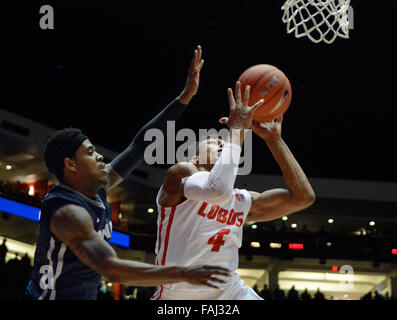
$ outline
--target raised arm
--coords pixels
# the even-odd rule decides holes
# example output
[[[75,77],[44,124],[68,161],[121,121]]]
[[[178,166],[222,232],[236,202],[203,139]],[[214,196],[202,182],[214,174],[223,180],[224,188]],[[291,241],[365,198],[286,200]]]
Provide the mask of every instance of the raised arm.
[[[64,242],[77,257],[81,261],[88,266],[111,281],[128,285],[151,286],[185,281],[199,285],[215,286],[206,282],[209,280],[223,283],[223,281],[218,279],[212,278],[212,275],[230,275],[226,269],[220,267],[204,266],[189,267],[189,268],[175,266],[171,267],[160,267],[149,264],[120,259],[112,247],[103,239],[98,234],[93,227],[92,219],[89,214],[84,208],[74,205],[66,205],[56,211],[51,219],[50,226],[50,230],[57,240]]]
[[[265,141],[280,167],[288,189],[273,189],[260,193],[251,191],[252,203],[250,211],[246,221],[248,222],[257,221],[257,222],[274,220],[286,215],[302,210],[310,206],[315,200],[315,194],[305,174],[297,161],[281,137],[281,131],[282,117],[274,121],[264,124],[252,123],[252,130]]]
[[[198,46],[194,53],[189,69],[187,78],[184,89],[178,97],[174,100],[155,117],[140,130],[134,138],[128,147],[108,164],[106,165],[106,169],[108,172],[108,182],[105,189],[109,190],[120,183],[142,162],[145,148],[152,142],[150,141],[144,141],[144,136],[146,131],[153,128],[160,129],[165,136],[167,132],[167,121],[177,121],[183,113],[193,97],[197,93],[199,85],[200,71],[204,63],[204,59],[201,59],[202,54],[202,50],[200,46]]]
[[[221,204],[228,201],[231,197],[238,169],[241,149],[246,131],[251,125],[253,112],[263,104],[263,100],[258,101],[254,106],[248,106],[249,96],[250,90],[248,85],[246,88],[243,100],[241,94],[240,82],[238,80],[236,84],[235,97],[231,88],[228,89],[228,96],[230,108],[229,117],[220,118],[220,123],[226,123],[230,129],[228,137],[225,143],[222,147],[222,151],[215,164],[209,172],[200,171],[182,180],[184,195],[187,198],[199,201],[204,200],[214,203]]]

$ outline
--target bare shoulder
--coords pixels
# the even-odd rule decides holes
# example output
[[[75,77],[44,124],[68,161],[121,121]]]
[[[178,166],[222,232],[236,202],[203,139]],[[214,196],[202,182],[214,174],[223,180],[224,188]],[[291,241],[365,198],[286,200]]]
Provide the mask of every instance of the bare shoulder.
[[[82,236],[87,233],[91,232],[94,229],[92,220],[89,214],[83,207],[72,204],[61,207],[55,212],[52,217],[50,221],[50,229],[54,236],[59,240],[68,243],[71,239]]]
[[[250,193],[251,199],[254,199],[260,195],[261,193],[254,191],[252,191],[248,190],[249,195]]]
[[[180,162],[170,167],[167,172],[160,196],[160,205],[168,207],[170,206],[174,206],[180,203],[185,200],[184,195],[183,189],[182,178],[190,176],[198,171],[197,167],[193,164],[188,162]]]

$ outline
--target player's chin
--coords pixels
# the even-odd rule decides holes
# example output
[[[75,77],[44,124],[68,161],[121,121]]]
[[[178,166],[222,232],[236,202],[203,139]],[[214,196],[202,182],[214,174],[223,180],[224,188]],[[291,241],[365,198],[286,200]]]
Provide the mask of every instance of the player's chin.
[[[103,186],[107,185],[109,180],[108,177],[108,175],[103,176],[99,177],[99,179],[98,179],[100,184]]]

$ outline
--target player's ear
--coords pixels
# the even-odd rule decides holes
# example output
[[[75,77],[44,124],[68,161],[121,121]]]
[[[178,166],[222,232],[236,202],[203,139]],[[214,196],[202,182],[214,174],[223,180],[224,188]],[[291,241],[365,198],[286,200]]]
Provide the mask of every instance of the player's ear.
[[[64,167],[66,170],[73,171],[75,172],[76,170],[76,161],[68,157],[67,157],[65,158],[64,159]]]

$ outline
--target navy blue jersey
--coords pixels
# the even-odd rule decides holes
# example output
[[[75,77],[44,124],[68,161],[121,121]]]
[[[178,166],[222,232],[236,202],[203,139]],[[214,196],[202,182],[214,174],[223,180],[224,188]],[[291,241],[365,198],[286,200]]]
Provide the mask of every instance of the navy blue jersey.
[[[39,224],[39,233],[37,241],[31,280],[27,288],[27,298],[34,299],[55,300],[53,299],[91,300],[97,298],[97,293],[101,278],[102,276],[80,261],[64,243],[57,241],[51,233],[49,224],[52,216],[57,210],[66,205],[74,204],[85,208],[92,218],[94,227],[98,234],[106,240],[111,239],[112,225],[112,215],[110,206],[106,199],[106,193],[104,189],[100,189],[97,194],[96,200],[91,199],[72,189],[62,184],[56,184],[49,192],[42,201],[41,216]]]

